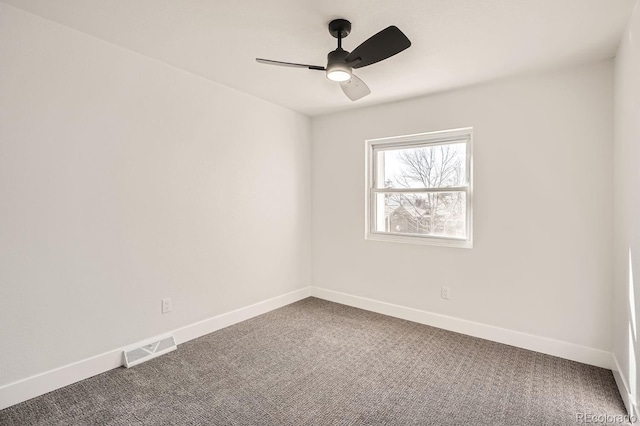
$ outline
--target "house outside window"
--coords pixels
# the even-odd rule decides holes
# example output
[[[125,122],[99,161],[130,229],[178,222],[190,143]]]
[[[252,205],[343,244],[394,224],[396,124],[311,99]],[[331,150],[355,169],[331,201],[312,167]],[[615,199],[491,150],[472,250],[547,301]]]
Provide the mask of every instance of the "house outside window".
[[[371,140],[366,141],[366,221],[365,239],[374,240],[472,248],[472,128],[458,129]]]

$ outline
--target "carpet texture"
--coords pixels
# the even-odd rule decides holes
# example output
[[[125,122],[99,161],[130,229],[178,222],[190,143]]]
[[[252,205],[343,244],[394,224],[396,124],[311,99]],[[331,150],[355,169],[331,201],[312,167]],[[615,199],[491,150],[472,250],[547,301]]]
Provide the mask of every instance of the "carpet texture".
[[[621,416],[626,414],[611,371],[312,298],[304,300],[183,344],[176,351],[129,369],[116,369],[0,411],[0,424],[5,425],[491,425],[561,425],[582,424],[578,414]]]

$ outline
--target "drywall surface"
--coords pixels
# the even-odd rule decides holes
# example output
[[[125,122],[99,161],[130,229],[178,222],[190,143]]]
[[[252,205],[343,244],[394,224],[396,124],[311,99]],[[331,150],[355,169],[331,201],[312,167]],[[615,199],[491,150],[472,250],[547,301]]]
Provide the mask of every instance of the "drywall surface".
[[[304,287],[310,284],[310,122],[306,117],[2,4],[0,4],[0,365],[0,386],[220,314]],[[172,297],[172,313],[161,314],[161,298]]]
[[[516,78],[442,94],[348,112],[317,117],[312,120],[312,232],[313,286],[550,338],[602,350],[611,351],[612,285],[612,210],[613,61]],[[473,249],[416,245],[365,240],[365,140],[471,126],[474,130]],[[439,297],[443,284],[451,287],[450,301]]]
[[[637,4],[619,48],[615,63],[615,99],[614,186],[615,190],[614,203],[614,273],[615,277],[614,324],[614,354],[617,361],[620,375],[622,376],[633,404],[638,404],[638,356],[640,349],[638,345],[637,325],[640,289],[640,79],[640,7]]]

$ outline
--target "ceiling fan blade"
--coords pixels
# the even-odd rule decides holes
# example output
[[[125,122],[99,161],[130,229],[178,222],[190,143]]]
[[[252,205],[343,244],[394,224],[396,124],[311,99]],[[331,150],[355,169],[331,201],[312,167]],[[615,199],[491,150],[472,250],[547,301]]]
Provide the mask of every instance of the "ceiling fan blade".
[[[271,60],[259,58],[256,58],[256,61],[263,64],[282,66],[300,68],[305,68],[315,70],[319,70],[324,71],[325,69],[324,67],[320,66],[311,65],[294,63],[278,61]]]
[[[352,74],[351,78],[345,82],[341,82],[340,85],[343,91],[348,98],[354,101],[358,100],[370,94],[372,92],[365,83],[359,78]]]
[[[383,60],[397,54],[411,46],[410,40],[395,26],[389,26],[363,42],[346,57],[346,62],[349,63],[353,62],[352,68],[361,68]]]

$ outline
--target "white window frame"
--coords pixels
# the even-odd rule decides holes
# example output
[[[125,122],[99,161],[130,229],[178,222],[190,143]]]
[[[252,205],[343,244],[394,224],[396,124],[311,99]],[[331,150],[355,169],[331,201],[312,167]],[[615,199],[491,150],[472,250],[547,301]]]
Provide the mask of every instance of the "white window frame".
[[[385,138],[365,140],[366,149],[365,178],[366,188],[365,213],[365,239],[369,240],[417,244],[469,248],[473,248],[473,213],[472,209],[473,179],[473,127],[464,128]],[[375,230],[375,220],[376,209],[374,205],[376,193],[403,192],[448,192],[451,191],[466,191],[466,220],[467,238],[462,238],[439,236],[382,232]],[[420,188],[412,188],[404,189],[376,188],[376,152],[380,150],[416,147],[467,142],[466,161],[467,185],[459,187],[426,189]]]

